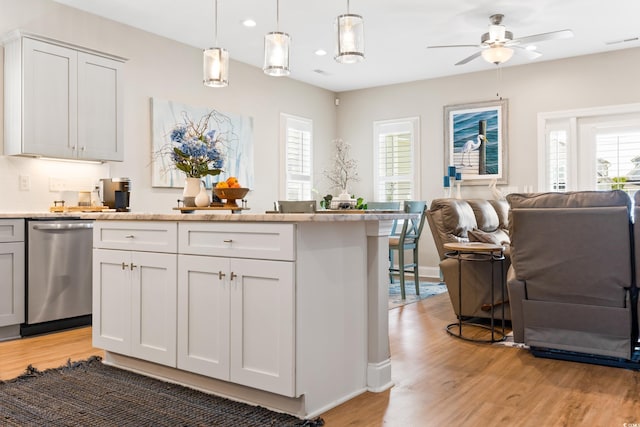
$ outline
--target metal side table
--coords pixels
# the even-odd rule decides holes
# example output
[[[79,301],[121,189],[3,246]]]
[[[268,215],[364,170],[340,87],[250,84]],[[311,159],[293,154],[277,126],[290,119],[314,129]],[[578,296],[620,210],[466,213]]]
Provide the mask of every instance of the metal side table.
[[[503,246],[488,243],[474,242],[466,243],[444,243],[445,255],[448,258],[458,259],[458,322],[447,325],[446,331],[451,335],[468,341],[490,343],[501,341],[506,338],[505,327],[505,317],[504,304],[501,304],[501,331],[495,329],[495,315],[493,307],[491,311],[490,326],[468,320],[463,322],[462,315],[462,300],[463,296],[462,287],[462,266],[463,262],[491,262],[491,305],[496,304],[494,295],[495,277],[494,271],[496,262],[500,264],[500,275],[501,301],[505,301],[504,264],[505,257]],[[480,339],[464,336],[463,331],[463,325],[468,327],[488,329],[491,333],[491,339]]]

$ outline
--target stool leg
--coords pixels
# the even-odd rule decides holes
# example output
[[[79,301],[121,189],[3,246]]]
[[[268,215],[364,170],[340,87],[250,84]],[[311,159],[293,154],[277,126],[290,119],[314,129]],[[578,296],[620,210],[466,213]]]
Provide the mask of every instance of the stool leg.
[[[404,248],[400,246],[399,251],[399,255],[398,268],[400,276],[401,297],[403,300],[406,299],[405,283],[404,268],[405,261],[404,258]]]
[[[394,263],[394,258],[393,249],[389,249],[389,280],[390,284],[393,284],[393,277],[392,270]]]
[[[416,295],[420,295],[419,282],[418,260],[418,248],[417,243],[413,249],[414,278],[416,291]]]

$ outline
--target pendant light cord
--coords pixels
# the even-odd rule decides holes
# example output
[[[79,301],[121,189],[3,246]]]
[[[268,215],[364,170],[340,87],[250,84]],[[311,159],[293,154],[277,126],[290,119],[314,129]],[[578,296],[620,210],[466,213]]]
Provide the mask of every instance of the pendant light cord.
[[[279,8],[279,0],[276,0],[277,5],[276,10],[276,31],[279,31],[279,15],[280,17]]]
[[[215,22],[214,39],[214,47],[218,47],[218,0],[215,0],[214,5]]]

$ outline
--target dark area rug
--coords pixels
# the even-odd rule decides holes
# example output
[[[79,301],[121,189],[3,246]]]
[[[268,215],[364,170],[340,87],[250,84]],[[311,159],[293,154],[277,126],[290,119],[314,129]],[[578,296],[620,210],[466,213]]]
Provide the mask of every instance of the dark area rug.
[[[236,427],[253,426],[305,426],[312,427],[324,425],[322,419],[304,420],[258,407],[232,401],[102,364],[100,357],[93,357],[85,361],[72,363],[68,362],[66,366],[41,372],[30,366],[23,375],[10,381],[0,382],[0,426],[36,427],[79,426],[101,427],[148,426],[232,426]]]

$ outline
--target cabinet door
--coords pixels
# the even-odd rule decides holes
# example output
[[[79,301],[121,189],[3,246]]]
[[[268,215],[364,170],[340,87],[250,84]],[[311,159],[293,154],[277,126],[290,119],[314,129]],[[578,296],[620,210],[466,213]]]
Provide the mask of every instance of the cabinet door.
[[[176,284],[177,266],[177,255],[156,253],[138,252],[131,252],[131,262],[129,266],[131,276],[132,326],[132,356],[165,365],[176,367],[176,314],[177,288]]]
[[[25,287],[24,276],[24,242],[18,242],[16,243],[0,243],[0,327],[11,325],[17,325],[24,322],[24,312],[25,298],[24,291]]]
[[[178,259],[178,368],[219,379],[229,380],[229,261],[224,258],[180,255]]]
[[[94,249],[93,254],[93,291],[92,322],[93,346],[126,355],[131,355],[131,285],[129,265],[130,259],[130,252],[125,251]]]
[[[24,153],[64,158],[77,158],[77,52],[71,49],[27,38],[23,38],[23,117],[22,124]]]
[[[294,264],[290,262],[257,260],[231,259],[230,270],[235,277],[231,282],[231,360],[230,381],[288,396],[294,396],[294,329]]]
[[[123,145],[122,106],[123,102],[122,63],[114,60],[78,51],[78,154],[79,158],[95,160],[123,160]]]

